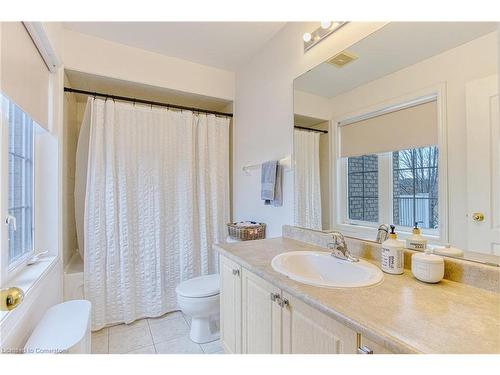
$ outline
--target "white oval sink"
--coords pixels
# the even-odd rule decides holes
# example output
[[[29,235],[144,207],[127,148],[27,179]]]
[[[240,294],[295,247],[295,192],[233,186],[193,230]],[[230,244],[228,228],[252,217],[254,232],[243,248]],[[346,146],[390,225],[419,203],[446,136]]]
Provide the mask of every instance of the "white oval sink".
[[[271,264],[274,270],[283,274],[296,281],[315,286],[337,288],[367,287],[381,282],[383,278],[383,273],[379,268],[372,264],[362,260],[358,262],[351,262],[333,257],[330,252],[295,251],[279,254],[273,258]]]

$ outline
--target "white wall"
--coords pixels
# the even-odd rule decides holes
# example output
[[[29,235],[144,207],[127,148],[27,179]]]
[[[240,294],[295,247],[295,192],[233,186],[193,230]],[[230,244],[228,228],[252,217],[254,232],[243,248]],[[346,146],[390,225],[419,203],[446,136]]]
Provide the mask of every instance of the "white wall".
[[[65,28],[64,33],[64,45],[63,60],[65,68],[97,75],[162,87],[180,91],[231,100],[234,98],[234,82],[235,76],[233,72],[198,64],[184,60],[170,57],[79,33]]]
[[[469,81],[498,73],[498,48],[497,33],[494,32],[386,76],[356,88],[344,94],[332,98],[330,105],[332,110],[331,118],[349,117],[354,114],[364,110],[371,111],[376,106],[397,98],[410,95],[414,92],[418,92],[437,85],[444,84],[446,93],[446,105],[448,149],[448,182],[449,242],[458,247],[467,248],[467,201],[466,140],[465,84]]]
[[[33,285],[27,293],[23,303],[4,318],[0,325],[1,344],[3,348],[22,348],[26,340],[47,308],[62,301],[62,275],[61,246],[62,241],[61,196],[61,163],[62,97],[63,77],[61,68],[58,72],[51,74],[49,88],[49,126],[50,132],[44,132],[36,136],[37,150],[35,166],[35,198],[37,202],[35,206],[35,244],[37,252],[47,250],[56,257],[55,262],[48,272]],[[60,41],[62,25],[55,23],[51,24],[44,24],[49,38],[57,53],[60,57]]]
[[[304,54],[302,37],[303,33],[311,31],[318,27],[318,23],[289,23],[251,59],[236,72],[235,113],[233,176],[234,191],[233,202],[234,220],[251,219],[268,223],[267,237],[280,237],[282,224],[293,224],[293,173],[287,171],[284,178],[284,207],[265,206],[260,199],[260,172],[253,171],[251,177],[242,172],[243,165],[258,163],[268,160],[279,159],[292,153],[293,145],[293,79],[368,35],[382,27],[385,23],[362,23],[352,22]]]

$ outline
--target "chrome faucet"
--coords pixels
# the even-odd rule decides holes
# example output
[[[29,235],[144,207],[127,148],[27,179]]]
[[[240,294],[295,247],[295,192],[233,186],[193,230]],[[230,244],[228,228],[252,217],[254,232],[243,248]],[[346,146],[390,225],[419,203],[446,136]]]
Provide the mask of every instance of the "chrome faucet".
[[[378,228],[376,239],[376,242],[381,243],[388,239],[389,230],[389,226],[386,224],[381,224]]]
[[[343,235],[339,232],[331,232],[332,236],[333,242],[328,244],[328,248],[332,250],[331,255],[339,259],[345,260],[358,263],[359,259],[351,255],[347,247],[347,244]]]

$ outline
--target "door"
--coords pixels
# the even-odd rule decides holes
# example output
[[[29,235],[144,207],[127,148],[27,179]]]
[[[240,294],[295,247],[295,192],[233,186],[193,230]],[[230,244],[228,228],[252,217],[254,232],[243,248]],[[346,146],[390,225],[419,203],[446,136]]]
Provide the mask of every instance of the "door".
[[[226,353],[237,354],[241,354],[241,266],[223,256],[220,256],[220,286],[221,290],[220,297],[220,317],[221,343]]]
[[[500,255],[500,135],[498,89],[498,76],[495,75],[472,81],[466,84],[467,155],[467,168],[468,222],[467,226],[468,238],[468,249],[489,254]]]
[[[285,301],[282,318],[283,322],[282,327],[283,353],[288,354],[355,354],[357,351],[357,333],[349,328],[292,296],[287,293],[283,293],[283,301]]]
[[[281,321],[280,290],[263,279],[243,269],[242,274],[242,353],[249,354],[264,354],[281,353]]]

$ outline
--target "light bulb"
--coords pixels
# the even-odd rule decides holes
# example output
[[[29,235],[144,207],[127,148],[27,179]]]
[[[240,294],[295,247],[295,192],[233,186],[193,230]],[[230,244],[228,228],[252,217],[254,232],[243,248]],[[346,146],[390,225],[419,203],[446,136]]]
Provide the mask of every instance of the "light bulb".
[[[304,43],[305,41],[306,43],[310,41],[311,41],[312,36],[311,35],[310,33],[304,33],[303,36]]]
[[[321,23],[321,27],[322,29],[326,29],[330,28],[331,24],[332,24],[331,21],[322,21]]]

